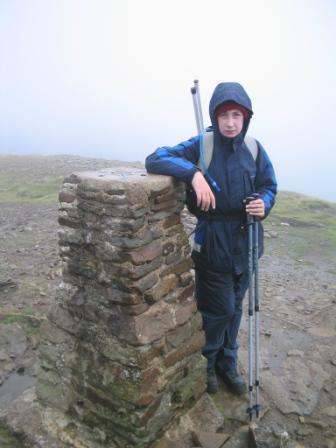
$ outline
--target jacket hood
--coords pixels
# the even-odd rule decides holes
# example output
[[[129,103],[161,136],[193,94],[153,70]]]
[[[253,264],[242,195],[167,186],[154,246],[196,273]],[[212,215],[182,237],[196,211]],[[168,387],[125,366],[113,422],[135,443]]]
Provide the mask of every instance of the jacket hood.
[[[250,98],[241,84],[233,82],[227,82],[218,84],[213,93],[210,101],[209,108],[209,112],[212,123],[215,116],[215,111],[219,106],[225,102],[230,101],[236,102],[250,111],[251,115],[253,114],[252,105]]]
[[[222,104],[228,101],[233,101],[247,109],[250,113],[250,116],[248,120],[245,120],[243,131],[242,131],[244,136],[247,131],[249,125],[250,119],[253,114],[252,105],[250,98],[241,84],[234,82],[225,82],[217,85],[212,95],[209,105],[209,112],[213,128],[215,132],[218,131],[217,119],[215,112],[218,107]]]

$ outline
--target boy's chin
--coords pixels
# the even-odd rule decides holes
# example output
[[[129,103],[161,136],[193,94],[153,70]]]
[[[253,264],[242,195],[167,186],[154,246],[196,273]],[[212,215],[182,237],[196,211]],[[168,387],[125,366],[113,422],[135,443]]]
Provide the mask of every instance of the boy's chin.
[[[223,136],[227,138],[233,138],[237,136],[238,134],[238,133],[234,131],[232,132],[226,132],[222,133]]]

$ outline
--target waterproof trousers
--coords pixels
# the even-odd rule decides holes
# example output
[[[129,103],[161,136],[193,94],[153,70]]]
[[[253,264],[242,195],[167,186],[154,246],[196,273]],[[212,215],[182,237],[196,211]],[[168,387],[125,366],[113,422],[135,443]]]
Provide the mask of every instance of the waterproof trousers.
[[[239,274],[215,271],[206,268],[203,263],[201,266],[196,261],[195,268],[196,294],[197,306],[202,316],[206,342],[201,353],[207,358],[208,364],[208,370],[217,369],[224,371],[232,370],[237,368],[237,357],[238,347],[237,338],[242,316],[242,305],[244,296],[248,287],[248,271]]]

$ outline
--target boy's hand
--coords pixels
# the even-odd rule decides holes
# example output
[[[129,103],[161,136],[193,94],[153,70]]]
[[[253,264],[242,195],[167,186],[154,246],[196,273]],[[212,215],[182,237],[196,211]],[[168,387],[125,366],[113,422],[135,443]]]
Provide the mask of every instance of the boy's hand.
[[[208,211],[211,206],[214,210],[216,206],[215,201],[215,197],[213,193],[203,175],[199,170],[194,175],[191,183],[197,197],[197,206],[200,207],[202,211]]]
[[[261,199],[257,199],[250,202],[246,205],[246,212],[252,216],[255,216],[259,218],[263,218],[265,215],[265,205],[263,200]]]

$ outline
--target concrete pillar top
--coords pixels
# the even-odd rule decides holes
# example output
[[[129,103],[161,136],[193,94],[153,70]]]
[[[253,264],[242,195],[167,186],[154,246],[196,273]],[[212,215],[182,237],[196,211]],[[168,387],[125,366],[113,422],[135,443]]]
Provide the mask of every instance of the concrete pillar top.
[[[116,169],[110,168],[92,171],[76,172],[70,175],[66,180],[68,182],[77,184],[82,183],[93,186],[99,190],[106,190],[111,184],[115,188],[127,189],[136,187],[137,185],[148,192],[155,191],[160,191],[171,186],[174,182],[173,177],[158,175],[148,174],[144,168],[128,167],[118,166]]]

